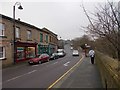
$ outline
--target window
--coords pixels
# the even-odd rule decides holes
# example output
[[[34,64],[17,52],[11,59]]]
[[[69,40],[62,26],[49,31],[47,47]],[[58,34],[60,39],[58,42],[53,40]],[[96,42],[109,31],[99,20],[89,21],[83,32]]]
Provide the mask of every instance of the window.
[[[35,47],[27,47],[26,50],[26,58],[30,58],[35,57]]]
[[[24,47],[17,47],[17,60],[25,59],[24,58]]]
[[[16,38],[20,38],[20,29],[21,28],[17,27],[15,29]]]
[[[0,36],[4,36],[5,26],[5,24],[1,23],[0,24]]]
[[[50,42],[52,42],[52,37],[50,35]]]
[[[48,43],[48,35],[46,35],[46,43]]]
[[[30,30],[28,30],[27,33],[27,38],[29,41],[32,37],[32,34]]]
[[[40,42],[43,42],[43,35],[44,34],[40,33]]]
[[[0,47],[0,59],[4,59],[5,57],[5,47]]]

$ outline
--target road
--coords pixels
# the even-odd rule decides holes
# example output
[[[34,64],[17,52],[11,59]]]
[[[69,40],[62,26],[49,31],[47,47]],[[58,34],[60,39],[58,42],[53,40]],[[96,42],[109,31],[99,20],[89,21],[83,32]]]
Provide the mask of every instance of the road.
[[[80,56],[78,57],[73,57],[72,55],[72,51],[70,49],[70,45],[66,45],[65,48],[66,53],[67,53],[65,57],[50,61],[45,63],[34,65],[28,65],[27,63],[23,65],[17,67],[13,67],[5,69],[4,68],[2,72],[3,82],[3,88],[47,88],[52,84],[58,79],[79,61],[81,57]]]

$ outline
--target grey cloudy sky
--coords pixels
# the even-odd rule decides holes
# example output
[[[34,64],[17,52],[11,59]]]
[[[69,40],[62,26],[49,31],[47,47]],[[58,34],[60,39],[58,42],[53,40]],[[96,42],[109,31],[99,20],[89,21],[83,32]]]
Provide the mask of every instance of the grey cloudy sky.
[[[86,9],[92,12],[94,12],[95,8],[93,7],[97,6],[98,2],[97,0],[85,0],[84,2],[81,0],[24,0],[24,2],[21,0],[13,0],[13,2],[10,1],[12,0],[1,0],[0,3],[0,13],[10,17],[12,17],[13,10],[13,6],[15,3],[16,2],[20,1],[24,9],[22,10],[18,10],[16,5],[16,19],[19,18],[23,21],[27,23],[31,24],[40,28],[46,27],[47,28],[58,35],[58,38],[67,39],[71,39],[82,36],[84,34],[84,30],[80,30],[81,26],[87,26],[89,23],[81,7],[80,6],[82,2],[83,2]],[[101,0],[101,2],[105,2],[107,0]]]

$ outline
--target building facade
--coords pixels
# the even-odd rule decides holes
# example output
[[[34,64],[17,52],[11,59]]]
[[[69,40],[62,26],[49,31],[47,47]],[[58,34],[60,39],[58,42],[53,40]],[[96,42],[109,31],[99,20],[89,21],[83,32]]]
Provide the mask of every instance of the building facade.
[[[38,54],[45,53],[49,54],[50,55],[55,52],[57,51],[58,42],[57,35],[50,31],[46,28],[43,28],[42,31],[44,31],[40,33],[40,42],[38,44]]]
[[[56,52],[57,48],[58,38],[57,40],[57,35],[52,32],[46,28],[41,29],[37,27],[21,21],[19,20],[15,20],[15,42],[12,40],[14,40],[13,27],[13,19],[4,15],[0,15],[1,16],[0,23],[0,62],[2,62],[3,67],[9,65],[23,61],[29,60],[29,59],[34,57],[43,53],[47,53],[50,54],[54,52]],[[14,48],[13,43],[14,45],[15,43],[15,51]],[[15,59],[12,58],[16,57],[15,58]],[[15,57],[14,55],[15,53]]]

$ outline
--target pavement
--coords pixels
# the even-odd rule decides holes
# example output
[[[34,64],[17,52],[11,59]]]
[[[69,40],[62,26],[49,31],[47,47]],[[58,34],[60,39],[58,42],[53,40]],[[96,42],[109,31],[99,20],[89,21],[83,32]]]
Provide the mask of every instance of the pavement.
[[[95,64],[91,64],[90,59],[89,57],[84,57],[82,61],[75,69],[76,70],[74,70],[61,80],[55,85],[54,86],[53,88],[103,88],[101,81],[100,74],[98,69],[96,65],[96,62]]]

